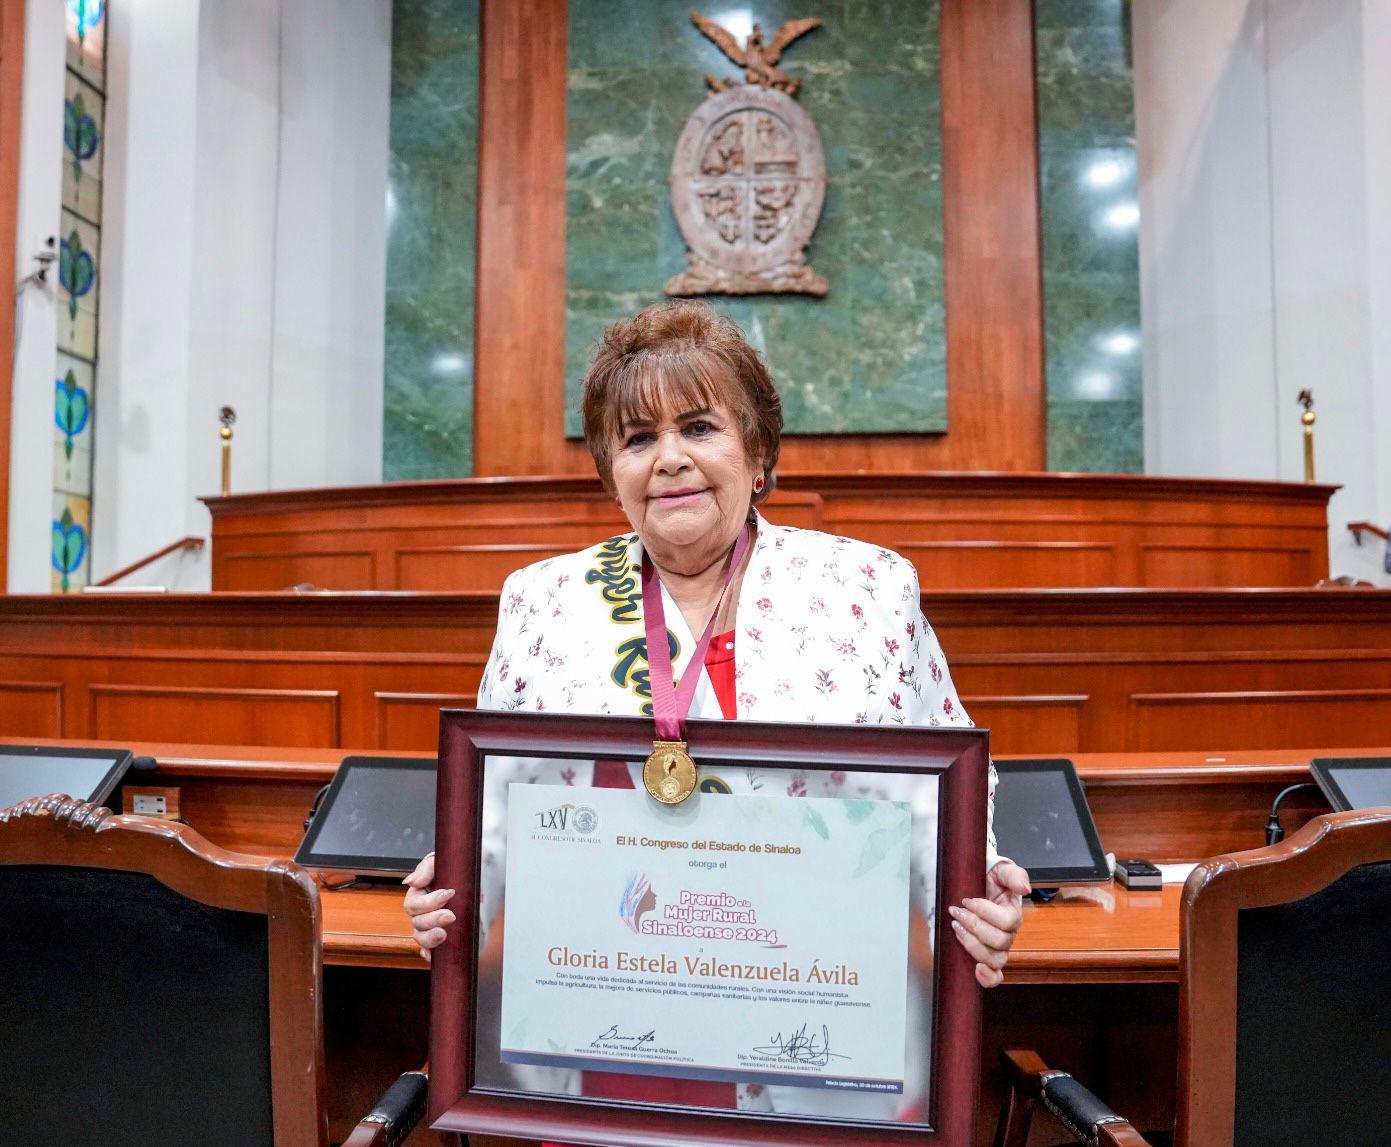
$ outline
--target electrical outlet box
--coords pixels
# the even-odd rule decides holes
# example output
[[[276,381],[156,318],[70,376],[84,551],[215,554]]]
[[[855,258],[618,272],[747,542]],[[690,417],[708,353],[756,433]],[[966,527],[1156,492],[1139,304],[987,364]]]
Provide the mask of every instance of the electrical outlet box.
[[[125,786],[123,800],[123,813],[173,820],[179,820],[179,789],[175,787],[169,788],[159,787]]]

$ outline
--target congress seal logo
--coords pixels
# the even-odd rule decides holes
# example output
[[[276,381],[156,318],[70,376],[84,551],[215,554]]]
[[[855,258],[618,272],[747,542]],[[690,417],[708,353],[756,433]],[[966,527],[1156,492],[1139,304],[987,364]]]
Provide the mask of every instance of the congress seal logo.
[[[726,29],[696,12],[691,21],[744,71],[743,81],[707,76],[707,101],[688,118],[677,143],[669,177],[673,211],[687,248],[687,269],[666,283],[667,295],[798,293],[824,297],[829,289],[826,279],[806,263],[806,250],[818,223],[825,196],[826,175],[822,142],[813,120],[793,99],[801,82],[775,67],[787,46],[822,23],[810,18],[785,22],[767,44],[757,23],[742,48]]]

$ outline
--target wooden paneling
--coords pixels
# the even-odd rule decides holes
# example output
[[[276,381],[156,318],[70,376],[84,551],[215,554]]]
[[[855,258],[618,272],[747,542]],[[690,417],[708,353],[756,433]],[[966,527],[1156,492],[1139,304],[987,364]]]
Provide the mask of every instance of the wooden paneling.
[[[61,683],[45,681],[0,681],[0,729],[9,735],[20,735],[47,738],[61,737],[63,733],[63,687]]]
[[[1328,574],[1327,503],[1334,487],[1260,482],[1110,476],[988,473],[896,474],[785,473],[764,511],[773,522],[855,537],[898,550],[915,562],[925,589],[1122,586],[1182,586],[1311,585]],[[213,586],[220,590],[280,589],[299,580],[334,589],[497,590],[510,571],[555,553],[573,551],[630,527],[593,476],[417,482],[380,486],[206,498],[213,520]],[[373,554],[375,575],[337,555]]]
[[[945,649],[958,690],[977,719],[992,726],[995,751],[1027,754],[1255,746],[1377,743],[1385,741],[1391,686],[1391,590],[1305,590],[943,592],[923,595],[923,606]],[[497,622],[496,594],[307,594],[123,595],[118,598],[0,598],[0,681],[65,689],[64,735],[271,744],[433,749],[432,714],[443,699],[468,701],[476,691]]]
[[[564,437],[567,0],[510,0],[481,6],[481,50],[478,213],[475,304],[474,472],[479,475],[584,472],[587,453]]]
[[[966,710],[975,724],[992,730],[992,743],[1003,745],[1049,745],[1049,752],[1062,754],[1079,751],[1082,741],[1081,731],[1083,714],[1088,698],[1080,695],[1066,696],[961,696]]]
[[[390,747],[397,730],[412,744],[419,738],[419,723],[405,716],[405,704],[383,716],[377,695],[469,696],[476,691],[496,623],[498,599],[491,595],[423,595],[288,594],[282,595],[123,595],[118,598],[0,597],[0,681],[62,685],[66,690],[64,734],[72,737],[163,738],[210,743]]]
[[[1121,857],[1141,857],[1159,863],[1180,862],[1264,845],[1263,831],[1270,806],[1283,787],[1312,779],[1302,768],[1278,779],[1253,777],[1217,786],[1176,779],[1166,784],[1136,783],[1131,779],[1105,785],[1086,775],[1087,798],[1106,848]],[[1281,805],[1281,821],[1288,833],[1328,807],[1317,792],[1299,792],[1288,797]]]
[[[1045,468],[1045,405],[1040,224],[1034,69],[1033,8],[1032,0],[943,0],[941,7],[941,72],[948,378],[948,433],[934,442],[901,446],[879,464],[884,469],[941,468],[1035,471]],[[830,459],[788,457],[789,468],[831,467]]]
[[[168,685],[92,684],[90,689],[89,734],[100,739],[117,740],[134,738],[176,741],[204,741],[252,745],[329,746],[340,744],[339,692],[335,690],[196,688]]]
[[[1017,588],[1025,577],[1031,585],[1064,586],[1100,586],[1116,584],[1116,557],[1114,546],[1079,542],[936,541],[907,541],[895,548],[914,563],[922,576],[930,577],[935,587]]]
[[[1041,287],[1032,13],[1030,0],[943,0],[941,7],[941,75],[949,432],[943,434],[798,436],[783,443],[786,468],[887,471],[935,468],[1038,470],[1045,465]],[[567,16],[565,0],[512,0],[483,7],[482,31],[477,284],[474,472],[479,475],[589,474],[593,466],[582,444],[563,437]]]
[[[562,545],[504,544],[401,547],[395,554],[397,586],[414,590],[441,591],[485,591],[498,589],[510,573],[524,566],[568,552]]]
[[[16,267],[17,213],[19,186],[24,49],[25,3],[7,2],[0,5],[0,266],[11,270]],[[7,586],[13,364],[16,306],[15,274],[7,274],[0,292],[0,593]]]
[[[220,572],[227,582],[223,588],[232,590],[289,589],[299,585],[307,585],[319,588],[334,588],[345,585],[377,585],[375,554],[370,551],[318,550],[306,548],[297,552],[246,552],[227,555]]]
[[[1204,545],[1188,544],[1146,545],[1141,546],[1144,584],[1198,588],[1221,584],[1272,585],[1311,585],[1326,574],[1317,570],[1306,547],[1286,545],[1251,546],[1212,544]]]
[[[1326,742],[1332,729],[1340,740],[1353,744],[1384,738],[1391,725],[1391,688],[1337,689],[1308,688],[1258,691],[1182,692],[1132,695],[1127,731],[1129,741],[1150,748],[1188,747],[1195,736],[1209,743],[1220,743],[1236,748],[1288,747],[1299,748]]]
[[[375,694],[378,719],[376,745],[403,749],[433,751],[438,747],[439,733],[439,713],[442,708],[475,708],[477,701],[476,693],[426,694],[380,693]]]
[[[230,841],[229,848],[266,855],[293,856],[303,836],[308,813],[317,791],[332,779],[333,768],[319,769],[313,776],[299,771],[268,777],[243,776],[228,768],[225,773],[203,771],[203,775],[184,776],[179,768],[160,768],[157,783],[179,787],[181,816],[210,839],[219,842]]]

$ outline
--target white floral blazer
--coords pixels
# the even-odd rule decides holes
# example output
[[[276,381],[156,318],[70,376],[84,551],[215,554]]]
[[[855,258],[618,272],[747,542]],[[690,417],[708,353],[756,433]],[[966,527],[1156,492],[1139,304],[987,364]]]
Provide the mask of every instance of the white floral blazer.
[[[738,718],[769,722],[970,726],[971,722],[956,694],[941,647],[921,611],[918,579],[912,563],[892,551],[846,538],[772,524],[759,517],[755,545],[743,580],[736,612],[735,668]],[[480,709],[631,715],[650,713],[651,692],[646,658],[640,582],[641,545],[634,533],[518,570],[503,584],[497,632],[477,695]],[[793,772],[737,768],[719,774],[731,792],[909,800],[913,807],[914,836],[925,852],[913,865],[914,900],[931,922],[935,883],[935,792],[908,779],[839,772]],[[594,763],[514,759],[490,770],[485,785],[481,918],[485,930],[500,909],[505,850],[505,787],[512,781],[589,786]],[[680,610],[668,595],[664,599],[677,680],[688,667],[695,641]],[[723,715],[703,666],[690,715],[718,720]],[[764,1107],[771,1097],[740,1086],[740,1107]],[[787,1091],[800,1109],[810,1099],[806,1089],[770,1088],[771,1093]],[[992,830],[987,837],[987,870],[999,860]],[[635,787],[641,787],[640,764],[629,766]],[[925,997],[911,1007],[926,1023]],[[992,820],[995,777],[992,765],[989,780]]]

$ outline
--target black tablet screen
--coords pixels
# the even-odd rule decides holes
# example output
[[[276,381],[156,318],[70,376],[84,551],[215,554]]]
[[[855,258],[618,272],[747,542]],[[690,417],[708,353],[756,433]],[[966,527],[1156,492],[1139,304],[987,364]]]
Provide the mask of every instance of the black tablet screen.
[[[382,857],[416,862],[434,847],[436,772],[433,768],[406,768],[387,765],[374,767],[354,763],[321,821],[313,841],[313,852],[320,856]]]
[[[1352,768],[1328,765],[1328,773],[1347,799],[1349,809],[1361,809],[1382,806],[1391,806],[1391,760],[1385,766]]]
[[[85,757],[9,753],[0,748],[0,808],[34,797],[60,793],[82,800],[91,800],[116,762],[118,755]]]
[[[994,826],[999,852],[1027,869],[1084,868],[1094,863],[1064,772],[1051,770],[1025,771],[1000,768],[996,797]]]

